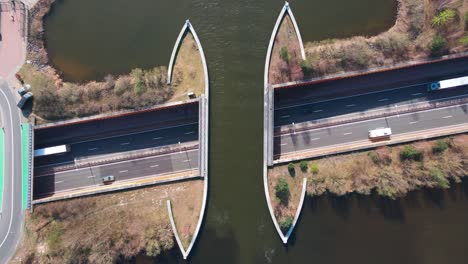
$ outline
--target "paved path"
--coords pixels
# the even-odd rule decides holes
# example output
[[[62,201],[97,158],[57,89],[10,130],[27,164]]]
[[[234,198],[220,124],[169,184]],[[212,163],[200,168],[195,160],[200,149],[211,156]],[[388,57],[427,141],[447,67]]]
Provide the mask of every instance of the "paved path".
[[[23,217],[21,198],[22,193],[21,188],[21,157],[20,152],[21,148],[20,127],[20,114],[16,106],[14,97],[6,83],[0,77],[0,112],[5,133],[5,153],[10,153],[5,156],[5,171],[3,199],[3,211],[0,218],[0,263],[7,263],[16,251],[16,247],[20,239],[20,235],[22,231]]]
[[[5,79],[9,79],[13,77],[16,72],[18,68],[23,62],[25,55],[25,47],[21,33],[21,24],[20,11],[18,10],[14,13],[14,21],[11,20],[10,16],[10,12],[2,12],[0,24],[1,25],[0,34],[1,32],[0,51],[0,77],[3,77]]]

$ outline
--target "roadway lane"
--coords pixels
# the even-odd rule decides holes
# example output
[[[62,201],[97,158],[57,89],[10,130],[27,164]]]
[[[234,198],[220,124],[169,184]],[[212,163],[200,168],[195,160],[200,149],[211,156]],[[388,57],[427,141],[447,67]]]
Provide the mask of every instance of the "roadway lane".
[[[38,129],[35,130],[35,148],[40,148],[44,146],[67,144],[117,136],[122,134],[135,133],[173,126],[181,125],[198,122],[198,103],[178,106],[155,111],[139,113],[129,115],[82,123],[50,128]]]
[[[4,176],[3,209],[0,218],[0,263],[8,263],[9,259],[14,255],[21,235],[24,216],[22,208],[21,173],[21,157],[20,114],[16,106],[16,100],[5,82],[0,77],[0,112],[3,127],[5,131],[5,153]]]
[[[468,104],[436,109],[408,114],[353,123],[329,127],[282,135],[274,137],[274,145],[275,155],[279,154],[283,154],[315,148],[328,147],[334,145],[344,144],[367,139],[369,130],[382,127],[391,127],[393,135],[412,132],[416,132],[421,130],[430,129],[459,124],[468,123]]]
[[[55,192],[65,191],[73,189],[98,185],[102,185],[101,177],[113,175],[116,181],[128,180],[145,177],[159,175],[163,175],[169,173],[175,173],[187,170],[198,168],[198,150],[187,151],[151,157],[144,158],[92,167],[68,171],[60,172],[54,174],[34,177],[34,199],[42,198]]]
[[[110,137],[78,142],[71,144],[71,152],[64,154],[40,157],[35,158],[35,168],[46,166],[52,166],[55,164],[72,164],[74,160],[79,158],[94,157],[101,155],[151,148],[166,146],[198,140],[198,122],[180,125],[166,128],[162,128],[148,131]]]
[[[427,82],[407,87],[402,87],[376,92],[340,98],[317,102],[304,103],[291,106],[282,107],[275,109],[275,126],[280,126],[303,122],[311,121],[326,118],[338,117],[342,115],[353,113],[358,113],[366,111],[372,111],[392,109],[406,105],[436,100],[446,100],[468,96],[468,86],[454,88],[428,93],[426,89]]]
[[[400,87],[413,85],[435,81],[449,78],[468,75],[468,58],[456,59],[411,67],[395,70],[371,74],[331,81],[313,84],[309,84],[286,89],[279,89],[275,90],[275,108],[280,108],[286,106],[294,105],[316,101],[327,100],[347,96],[390,89],[396,87]]]

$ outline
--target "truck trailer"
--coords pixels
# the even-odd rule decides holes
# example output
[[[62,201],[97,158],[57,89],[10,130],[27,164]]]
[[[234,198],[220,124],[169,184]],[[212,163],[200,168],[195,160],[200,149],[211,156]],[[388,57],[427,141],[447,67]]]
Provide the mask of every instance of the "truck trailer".
[[[368,135],[369,139],[373,140],[378,139],[389,138],[392,134],[391,128],[387,127],[388,128],[381,128],[370,130],[369,129]]]
[[[44,156],[57,154],[66,153],[70,151],[70,146],[68,145],[60,145],[58,146],[54,146],[40,149],[36,149],[34,152],[34,157],[39,157]]]
[[[468,76],[464,76],[464,77],[455,78],[451,79],[443,80],[436,82],[430,83],[427,87],[427,89],[429,92],[439,90],[448,88],[452,88],[465,85],[468,85]]]

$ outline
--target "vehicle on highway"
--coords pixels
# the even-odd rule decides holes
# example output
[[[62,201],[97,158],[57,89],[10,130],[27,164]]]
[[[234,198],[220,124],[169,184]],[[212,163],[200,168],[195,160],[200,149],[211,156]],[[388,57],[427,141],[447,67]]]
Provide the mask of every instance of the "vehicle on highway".
[[[368,135],[371,140],[384,139],[389,139],[392,134],[391,128],[377,128],[379,129],[370,130],[368,133]]]
[[[102,182],[105,184],[109,184],[115,181],[115,179],[113,175],[108,175],[110,176],[106,176],[102,178]]]
[[[452,88],[465,85],[468,85],[468,76],[463,76],[465,77],[454,78],[431,83],[427,86],[427,90],[430,92],[434,91],[448,88]]]
[[[34,153],[34,157],[39,157],[43,156],[52,155],[70,152],[70,146],[68,145],[58,145],[60,146],[55,146],[39,149],[35,150]]]
[[[20,109],[24,109],[23,108],[27,101],[29,101],[33,96],[34,95],[30,92],[27,92],[27,93],[23,95],[21,99],[18,103],[17,105]]]

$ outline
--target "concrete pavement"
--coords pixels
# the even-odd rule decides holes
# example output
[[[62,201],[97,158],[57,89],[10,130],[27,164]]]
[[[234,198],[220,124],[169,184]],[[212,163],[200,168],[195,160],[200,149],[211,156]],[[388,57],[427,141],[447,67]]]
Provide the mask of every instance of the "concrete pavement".
[[[5,162],[4,166],[5,172],[2,213],[0,219],[0,263],[7,263],[16,251],[16,247],[20,239],[21,235],[24,216],[22,208],[21,171],[21,156],[20,149],[21,144],[20,131],[20,113],[16,107],[15,98],[11,92],[7,84],[0,77],[0,111],[3,127],[5,131],[5,154]]]

